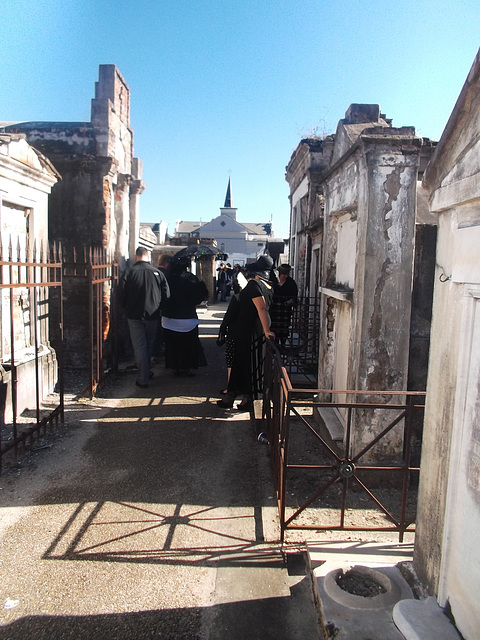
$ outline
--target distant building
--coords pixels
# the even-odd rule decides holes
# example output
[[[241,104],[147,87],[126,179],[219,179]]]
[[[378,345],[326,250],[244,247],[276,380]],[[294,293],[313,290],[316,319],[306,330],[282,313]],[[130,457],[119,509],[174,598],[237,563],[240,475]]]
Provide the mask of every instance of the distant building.
[[[229,180],[224,205],[220,210],[220,215],[214,218],[210,222],[204,223],[197,221],[177,221],[175,229],[175,238],[184,238],[187,245],[189,238],[209,238],[215,240],[219,251],[226,253],[231,264],[237,263],[243,265],[248,262],[255,261],[258,255],[264,252],[267,242],[273,239],[271,222],[257,223],[241,223],[237,221],[237,208],[233,206],[231,180]]]
[[[140,224],[139,237],[138,245],[146,248],[151,252],[157,244],[157,236],[150,227],[151,226]]]
[[[148,223],[140,223],[140,232],[142,235],[142,230],[149,228],[151,232],[155,235],[156,239],[155,245],[164,245],[166,242],[168,229],[168,225],[165,221],[161,221],[157,223],[146,222]]]

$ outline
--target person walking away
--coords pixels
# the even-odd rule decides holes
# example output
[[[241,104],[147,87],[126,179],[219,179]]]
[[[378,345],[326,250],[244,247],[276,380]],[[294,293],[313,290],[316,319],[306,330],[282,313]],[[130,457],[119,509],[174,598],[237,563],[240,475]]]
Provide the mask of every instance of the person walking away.
[[[249,279],[246,285],[239,294],[239,306],[238,319],[229,329],[229,337],[234,341],[233,358],[227,393],[222,400],[217,401],[217,405],[223,408],[232,408],[237,395],[242,394],[243,398],[236,408],[240,410],[244,410],[250,407],[253,400],[261,393],[263,381],[263,339],[275,339],[275,335],[270,328],[270,319],[268,311],[273,295],[272,287],[270,283],[273,261],[269,255],[262,255],[255,263],[247,264],[246,268]]]
[[[226,265],[224,265],[219,269],[218,280],[218,286],[220,294],[220,301],[222,302],[226,301],[229,279],[228,271]]]
[[[161,320],[161,310],[160,312],[160,316],[157,328],[157,331],[152,354],[155,362],[163,357],[165,352],[164,335]],[[168,266],[171,259],[171,256],[167,254],[161,254],[158,259],[158,268],[164,275],[167,279],[168,270]]]
[[[208,291],[207,286],[188,270],[191,259],[183,257],[177,258],[173,257],[170,261],[168,279],[171,297],[162,305],[162,326],[164,331],[165,347],[165,368],[173,370],[174,375],[190,377],[194,375],[191,370],[207,364],[202,346],[199,337],[198,328],[199,322],[196,307],[202,302],[208,299]]]
[[[160,306],[170,295],[169,287],[166,277],[161,271],[150,264],[149,251],[143,247],[137,247],[134,265],[125,271],[120,280],[118,292],[119,302],[124,309],[128,321],[129,331],[138,371],[136,385],[142,388],[147,388],[150,375],[151,358],[160,315]]]
[[[226,265],[227,280],[226,285],[226,298],[230,297],[232,288],[232,281],[234,273],[234,270],[229,262]]]
[[[222,260],[216,270],[217,273],[216,278],[216,292],[215,301],[218,301],[218,295],[221,294],[220,281],[220,277],[223,269],[225,265],[225,264]]]
[[[158,260],[158,267],[160,271],[162,271],[166,277],[168,272],[168,268],[171,258],[171,256],[167,254],[161,254]]]
[[[273,285],[273,298],[270,310],[271,322],[271,329],[275,334],[277,343],[284,349],[290,332],[291,320],[294,308],[297,304],[298,294],[298,288],[294,279],[290,276],[291,268],[290,264],[281,264],[278,268],[278,282]]]

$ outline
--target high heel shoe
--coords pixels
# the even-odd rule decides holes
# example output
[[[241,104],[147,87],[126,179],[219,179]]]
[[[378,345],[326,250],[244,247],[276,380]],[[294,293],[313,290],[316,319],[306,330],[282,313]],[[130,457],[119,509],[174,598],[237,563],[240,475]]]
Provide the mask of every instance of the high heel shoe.
[[[217,401],[217,406],[221,407],[222,408],[232,408],[235,400],[235,396],[233,394],[227,393],[223,399]]]

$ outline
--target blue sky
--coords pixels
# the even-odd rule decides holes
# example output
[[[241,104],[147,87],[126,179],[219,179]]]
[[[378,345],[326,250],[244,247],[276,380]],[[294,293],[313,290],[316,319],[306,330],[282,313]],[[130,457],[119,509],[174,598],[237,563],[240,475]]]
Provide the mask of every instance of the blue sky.
[[[285,168],[300,139],[311,134],[322,135],[333,132],[351,102],[378,103],[395,126],[415,126],[418,135],[439,139],[480,45],[480,2],[476,0],[361,1],[291,0],[135,0],[3,0],[0,45],[0,120],[31,120],[88,121],[99,64],[116,64],[131,89],[131,124],[135,134],[135,155],[143,161],[146,189],[141,198],[141,219],[145,222],[167,221],[172,233],[176,219],[208,221],[218,215],[231,176],[234,204],[241,222],[264,222],[273,219],[275,235],[285,237],[288,233],[289,207]]]

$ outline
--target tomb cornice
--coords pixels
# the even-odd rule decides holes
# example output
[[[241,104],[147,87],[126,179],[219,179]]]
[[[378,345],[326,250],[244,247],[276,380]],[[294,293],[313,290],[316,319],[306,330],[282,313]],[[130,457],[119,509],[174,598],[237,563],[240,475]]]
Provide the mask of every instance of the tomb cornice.
[[[331,297],[344,302],[353,303],[353,289],[348,289],[339,285],[338,287],[330,286],[319,286],[320,293],[328,297]]]

